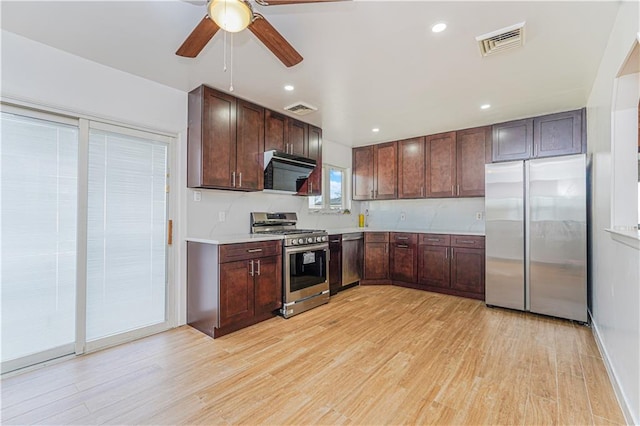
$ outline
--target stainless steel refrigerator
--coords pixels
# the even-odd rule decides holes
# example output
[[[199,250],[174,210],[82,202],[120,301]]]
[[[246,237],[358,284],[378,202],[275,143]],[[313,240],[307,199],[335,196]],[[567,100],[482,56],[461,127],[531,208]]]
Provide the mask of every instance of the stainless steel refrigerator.
[[[587,170],[586,155],[569,156],[489,164],[485,167],[486,281],[486,304],[538,313],[587,323]]]

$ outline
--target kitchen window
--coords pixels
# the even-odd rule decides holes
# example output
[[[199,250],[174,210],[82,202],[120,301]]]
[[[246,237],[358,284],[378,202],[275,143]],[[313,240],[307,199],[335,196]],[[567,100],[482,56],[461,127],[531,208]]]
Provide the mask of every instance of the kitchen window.
[[[347,169],[330,165],[323,165],[323,174],[322,195],[309,197],[309,208],[313,210],[320,211],[341,212],[348,208],[348,201],[346,183]]]

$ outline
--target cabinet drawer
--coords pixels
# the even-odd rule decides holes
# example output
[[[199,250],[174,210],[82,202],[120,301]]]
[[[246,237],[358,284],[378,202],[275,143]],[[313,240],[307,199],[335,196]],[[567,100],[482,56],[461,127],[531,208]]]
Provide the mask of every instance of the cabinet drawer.
[[[446,234],[420,234],[419,244],[423,245],[442,246],[450,246],[451,236]]]
[[[389,233],[385,232],[366,232],[365,235],[365,243],[369,243],[369,242],[373,243],[378,242],[389,242]]]
[[[266,241],[246,243],[220,245],[219,251],[220,255],[220,263],[268,256],[281,255],[281,240],[275,240],[273,241]]]
[[[475,248],[479,248],[483,249],[485,246],[484,240],[485,242],[484,236],[455,235],[451,235],[451,246],[454,247]]]
[[[397,233],[393,232],[395,233],[391,233],[390,238],[392,243],[402,244],[413,245],[417,244],[417,234],[411,233]]]

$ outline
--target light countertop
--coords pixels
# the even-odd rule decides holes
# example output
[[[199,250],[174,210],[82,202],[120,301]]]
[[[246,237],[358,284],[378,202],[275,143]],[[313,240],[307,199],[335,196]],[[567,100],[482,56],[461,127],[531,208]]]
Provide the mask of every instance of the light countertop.
[[[396,229],[374,228],[367,228],[352,227],[350,228],[343,228],[327,229],[328,234],[341,234],[359,232],[392,232],[415,233],[443,234],[462,235],[484,236],[485,232],[478,232],[459,230],[439,230],[417,229],[404,229],[400,230]]]
[[[208,239],[190,237],[186,238],[186,241],[207,244],[228,244],[241,243],[265,241],[281,240],[285,237],[281,235],[270,235],[248,234],[232,234],[230,235],[223,235]]]

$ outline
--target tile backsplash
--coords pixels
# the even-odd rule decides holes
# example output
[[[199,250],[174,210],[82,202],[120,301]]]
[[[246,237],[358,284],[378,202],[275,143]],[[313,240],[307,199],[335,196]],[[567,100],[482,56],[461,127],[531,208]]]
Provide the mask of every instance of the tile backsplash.
[[[207,238],[213,238],[217,236],[250,233],[250,212],[256,211],[277,212],[296,212],[298,216],[298,227],[321,229],[356,227],[358,223],[358,214],[360,207],[358,202],[352,202],[352,214],[325,214],[308,211],[308,198],[285,194],[278,194],[263,192],[241,192],[217,190],[199,190],[201,194],[201,201],[194,201],[194,194],[196,190],[188,189],[187,194],[187,233],[188,237]]]
[[[475,232],[483,233],[485,229],[484,212],[484,198],[443,198],[441,199],[395,200],[364,202],[360,203],[360,211],[366,215],[366,227],[401,231],[406,230]]]
[[[363,202],[352,202],[351,214],[325,214],[309,211],[307,198],[290,195],[261,192],[241,192],[217,190],[200,190],[201,201],[194,201],[195,190],[187,189],[187,236],[192,237],[203,238],[246,233],[250,233],[250,222],[249,213],[253,211],[284,212],[297,212],[299,221],[298,228],[333,229],[358,227],[358,213],[368,213],[366,220],[367,227],[401,231],[408,230],[474,232],[484,232],[484,198],[433,199],[411,200],[394,200]]]

